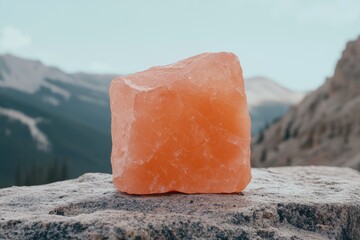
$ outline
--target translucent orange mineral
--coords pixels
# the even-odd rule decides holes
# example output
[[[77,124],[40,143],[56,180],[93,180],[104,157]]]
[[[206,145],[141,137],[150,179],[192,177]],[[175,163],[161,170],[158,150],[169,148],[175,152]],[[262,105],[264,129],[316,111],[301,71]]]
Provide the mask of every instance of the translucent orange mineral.
[[[250,155],[250,132],[251,124],[248,112],[241,67],[238,58],[232,53],[220,52],[222,53],[205,53],[165,66],[151,68],[145,71],[130,75],[118,77],[111,82],[110,91],[110,100],[112,120],[112,151],[111,158],[114,183],[119,191],[134,194],[148,194],[169,192],[174,191],[186,193],[229,193],[242,191],[248,184],[251,178]]]

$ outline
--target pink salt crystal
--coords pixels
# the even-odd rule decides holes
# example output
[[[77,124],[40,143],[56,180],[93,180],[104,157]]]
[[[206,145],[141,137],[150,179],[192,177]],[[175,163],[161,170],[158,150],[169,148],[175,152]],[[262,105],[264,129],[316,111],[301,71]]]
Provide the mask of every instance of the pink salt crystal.
[[[142,72],[126,76],[118,77],[112,81],[110,88],[110,98],[112,118],[112,138],[113,144],[111,157],[114,183],[119,191],[134,194],[149,194],[176,191],[186,193],[224,193],[239,192],[243,190],[251,180],[250,153],[250,132],[251,124],[247,106],[241,67],[238,59],[233,53],[205,53],[162,67],[154,67]]]

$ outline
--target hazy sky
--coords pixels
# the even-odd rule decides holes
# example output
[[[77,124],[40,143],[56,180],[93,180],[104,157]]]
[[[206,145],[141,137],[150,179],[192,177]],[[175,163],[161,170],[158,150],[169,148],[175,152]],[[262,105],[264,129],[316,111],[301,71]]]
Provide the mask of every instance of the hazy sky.
[[[266,76],[292,89],[309,90],[317,87],[324,82],[325,78],[332,75],[335,64],[348,40],[352,40],[360,36],[360,1],[334,0],[270,0],[247,1],[233,0],[173,0],[115,1],[65,0],[59,1],[37,0],[30,1],[10,0],[0,0],[0,53],[9,53],[33,59],[38,59],[47,64],[57,66],[68,72],[84,71],[88,72],[105,73],[109,72],[125,74],[143,70],[151,66],[168,64],[187,57],[204,52],[217,51],[230,51],[237,54],[243,67],[245,77]]]

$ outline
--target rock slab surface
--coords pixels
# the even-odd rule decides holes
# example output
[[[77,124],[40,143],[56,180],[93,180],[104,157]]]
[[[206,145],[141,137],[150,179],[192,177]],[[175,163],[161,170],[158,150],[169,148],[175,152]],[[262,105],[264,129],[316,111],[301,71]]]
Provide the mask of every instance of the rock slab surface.
[[[285,167],[281,168],[253,169],[253,180],[242,194],[206,194],[188,195],[176,193],[143,196],[118,193],[112,183],[111,175],[98,173],[85,174],[77,179],[39,186],[27,187],[13,187],[0,190],[0,239],[138,239],[360,239],[360,175],[357,171],[346,168],[324,167]]]

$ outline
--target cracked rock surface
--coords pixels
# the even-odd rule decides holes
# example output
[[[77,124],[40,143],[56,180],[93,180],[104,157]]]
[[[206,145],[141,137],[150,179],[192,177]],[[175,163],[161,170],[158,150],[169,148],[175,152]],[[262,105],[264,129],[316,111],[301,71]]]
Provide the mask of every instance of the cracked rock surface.
[[[15,187],[0,189],[0,239],[80,239],[125,239],[251,239],[360,239],[360,175],[357,171],[346,168],[324,167],[285,167],[281,168],[252,169],[253,180],[243,193],[237,194],[205,194],[189,195],[174,193],[155,195],[128,195],[117,192],[112,183],[111,174],[89,173],[76,179],[39,186],[25,187]]]

